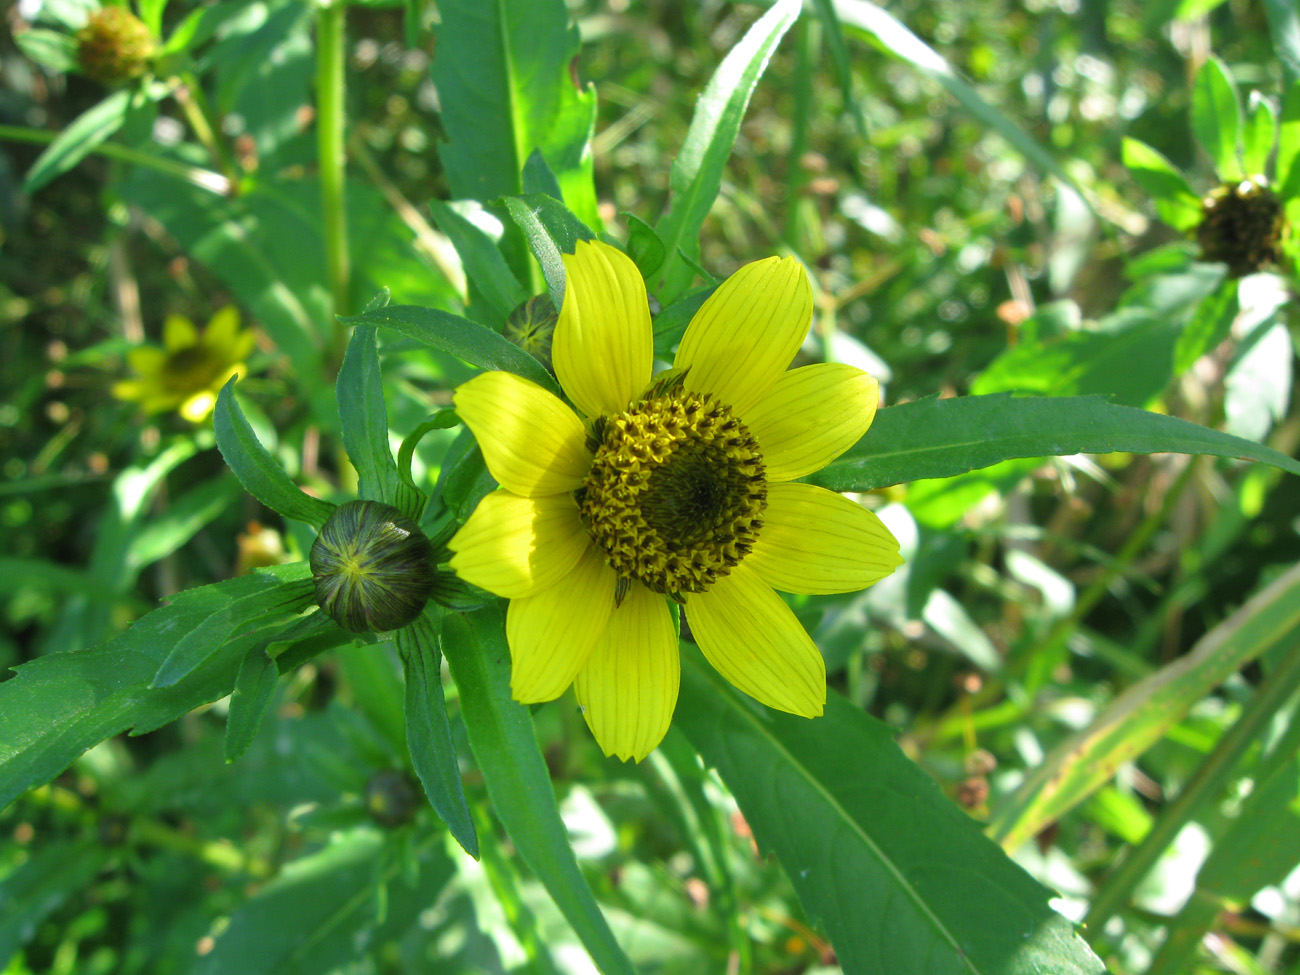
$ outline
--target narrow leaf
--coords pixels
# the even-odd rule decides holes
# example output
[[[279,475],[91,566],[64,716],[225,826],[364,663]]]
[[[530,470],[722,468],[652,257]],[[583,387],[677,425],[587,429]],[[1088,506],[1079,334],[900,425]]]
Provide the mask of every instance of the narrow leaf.
[[[760,708],[737,693],[693,651],[684,652],[681,697],[674,720],[732,791],[761,849],[775,850],[807,911],[826,928],[843,971],[943,975],[1102,975],[1104,967],[1066,920],[1048,907],[1051,895],[982,834],[975,822],[943,795],[934,781],[901,753],[890,729],[832,693],[823,716],[810,720]]]
[[[1295,164],[1300,157],[1300,79],[1291,83],[1284,93],[1278,131],[1277,153],[1275,162],[1276,190],[1285,199],[1292,199],[1300,189],[1300,166]]]
[[[1014,796],[997,810],[989,826],[990,834],[1011,851],[1108,782],[1120,765],[1142,754],[1226,678],[1292,634],[1300,622],[1300,568],[1293,568],[1196,643],[1191,652],[1127,689],[1093,723],[1058,746],[1034,769]]]
[[[560,253],[574,253],[577,240],[591,240],[595,235],[558,201],[548,196],[534,195],[506,198],[505,204],[512,219],[520,229],[541,266],[555,308],[562,308],[564,293],[564,270]]]
[[[1226,180],[1242,178],[1242,171],[1237,152],[1240,135],[1240,110],[1235,86],[1221,61],[1211,56],[1203,63],[1194,80],[1192,93],[1191,122],[1194,135],[1213,163],[1220,177]]]
[[[302,521],[319,529],[336,507],[321,499],[308,496],[296,486],[257,438],[234,397],[233,387],[236,380],[232,379],[220,392],[214,413],[214,428],[218,447],[224,459],[249,494],[284,517]]]
[[[1281,65],[1283,82],[1290,87],[1300,81],[1300,12],[1291,0],[1264,0],[1263,4],[1275,53]]]
[[[719,192],[724,168],[732,149],[751,96],[779,42],[798,17],[801,0],[778,0],[746,33],[721,62],[698,102],[683,144],[670,169],[669,180],[672,195],[668,211],[662,217],[655,228],[667,248],[667,257],[652,288],[665,304],[676,300],[689,285],[694,274],[690,261],[700,260],[699,231]]]
[[[213,606],[212,611],[185,630],[178,629],[172,648],[160,665],[150,686],[154,689],[172,686],[191,673],[210,656],[222,648],[237,629],[274,615],[291,616],[305,609],[315,596],[307,562],[297,562],[258,571],[279,581],[280,585],[234,598],[221,605]]]
[[[1246,177],[1265,175],[1277,134],[1277,118],[1269,101],[1253,91],[1248,107],[1243,132],[1242,162]]]
[[[257,734],[263,716],[274,692],[279,676],[277,667],[266,649],[255,646],[245,655],[236,678],[230,701],[223,747],[226,763],[234,763],[245,753]]]
[[[429,206],[440,229],[449,237],[459,256],[468,279],[491,306],[498,320],[504,321],[528,296],[524,288],[515,277],[501,253],[490,237],[446,203],[438,200],[430,200]]]
[[[637,215],[626,212],[621,214],[629,227],[628,254],[637,266],[644,278],[650,278],[662,265],[667,253],[664,243],[652,227]]]
[[[884,51],[904,61],[941,86],[974,118],[1000,135],[1038,169],[1055,177],[1063,186],[1086,202],[1087,198],[1077,183],[1045,148],[1036,141],[1017,123],[981,97],[971,85],[959,76],[944,58],[885,10],[867,0],[833,0],[841,23],[847,27],[863,31],[875,40]]]
[[[33,849],[29,857],[0,881],[0,958],[13,959],[20,948],[33,939],[42,922],[68,899],[94,880],[111,855],[111,850],[94,838],[63,841],[46,838]]]
[[[77,54],[77,43],[74,37],[64,33],[46,29],[34,28],[12,34],[13,39],[24,55],[51,71],[61,73],[74,70],[78,67]]]
[[[58,137],[38,157],[26,175],[23,185],[23,193],[31,194],[74,166],[92,150],[104,142],[122,127],[125,121],[136,89],[123,88],[111,93],[68,125]]]
[[[1238,311],[1238,295],[1237,280],[1229,278],[1223,281],[1215,292],[1200,302],[1192,317],[1180,333],[1175,350],[1174,373],[1180,375],[1190,368],[1201,356],[1214,349],[1227,338]]]
[[[465,799],[458,759],[447,714],[441,679],[440,621],[430,608],[416,620],[396,633],[396,640],[405,668],[405,705],[407,742],[413,766],[433,807],[465,851],[477,859],[479,855],[479,845],[471,814]]]
[[[590,888],[577,865],[558,806],[548,770],[536,739],[528,708],[511,700],[509,686],[510,657],[504,631],[504,613],[498,604],[465,617],[455,614],[445,618],[444,647],[461,695],[461,711],[473,750],[496,812],[525,862],[545,887],[583,943],[599,970],[607,975],[632,975],[633,967],[614,938]]]
[[[1016,458],[1110,452],[1203,454],[1261,462],[1300,475],[1300,462],[1264,445],[1202,427],[1181,419],[1108,403],[1103,397],[1017,397],[1001,394],[944,399],[929,398],[880,410],[867,434],[840,458],[807,480],[838,491],[864,491],[919,479],[949,477]]]
[[[538,360],[487,327],[441,310],[413,306],[397,305],[342,320],[347,325],[369,325],[384,326],[432,347],[442,350],[483,369],[500,369],[513,372],[559,395],[559,386]]]

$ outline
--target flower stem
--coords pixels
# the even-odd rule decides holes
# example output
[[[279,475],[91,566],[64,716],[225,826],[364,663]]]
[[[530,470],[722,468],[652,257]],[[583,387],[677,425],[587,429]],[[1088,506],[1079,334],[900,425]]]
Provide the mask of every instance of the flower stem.
[[[344,176],[346,159],[344,139],[345,89],[344,65],[345,4],[332,0],[322,0],[317,11],[317,135],[325,245],[329,283],[335,314],[348,314],[350,269]],[[340,359],[346,340],[346,330],[336,325],[334,351]]]
[[[208,152],[217,168],[229,181],[233,190],[238,188],[239,171],[224,140],[220,135],[209,104],[197,79],[191,72],[185,72],[171,79],[170,83],[173,95],[183,111],[195,135]]]

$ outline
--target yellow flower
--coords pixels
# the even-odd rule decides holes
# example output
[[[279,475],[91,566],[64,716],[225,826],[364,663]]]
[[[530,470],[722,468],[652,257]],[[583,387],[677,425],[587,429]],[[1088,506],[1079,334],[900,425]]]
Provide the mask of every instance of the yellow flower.
[[[806,272],[792,259],[758,261],[735,272],[701,307],[686,330],[672,368],[652,379],[652,328],[643,280],[632,261],[608,244],[579,242],[574,255],[565,255],[566,292],[552,345],[556,375],[576,410],[542,388],[509,372],[485,372],[461,386],[453,396],[457,412],[477,438],[489,470],[503,488],[486,496],[451,542],[453,568],[467,581],[509,599],[507,623],[514,699],[527,703],[557,699],[572,682],[587,722],[605,754],[640,761],[664,738],[676,703],[681,670],[667,595],[683,605],[694,640],[714,667],[736,687],[772,708],[808,717],[822,714],[826,695],[824,659],[777,591],[817,594],[857,591],[890,574],[901,563],[897,542],[874,514],[844,496],[794,480],[819,469],[857,442],[873,420],[879,394],[876,380],[850,365],[827,363],[786,370],[808,331],[813,304]]]
[[[255,337],[251,330],[240,330],[238,310],[228,306],[215,313],[201,335],[190,320],[178,315],[169,316],[164,323],[164,348],[140,345],[127,353],[128,364],[140,378],[116,383],[112,391],[117,398],[139,403],[147,413],[157,413],[175,409],[194,424],[202,421],[212,412],[218,392],[232,377],[244,375],[244,361],[253,349]]]

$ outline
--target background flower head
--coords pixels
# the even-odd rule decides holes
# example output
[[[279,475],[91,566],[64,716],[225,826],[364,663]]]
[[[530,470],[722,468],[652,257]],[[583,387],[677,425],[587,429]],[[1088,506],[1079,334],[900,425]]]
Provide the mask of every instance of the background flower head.
[[[874,416],[879,393],[875,380],[855,367],[830,362],[787,370],[809,327],[813,303],[806,273],[795,260],[772,258],[744,266],[721,285],[692,318],[670,369],[653,378],[652,330],[644,283],[632,261],[611,245],[581,242],[566,260],[566,291],[552,346],[555,371],[574,408],[540,387],[513,374],[489,371],[464,384],[454,396],[457,411],[479,440],[488,468],[504,489],[487,495],[452,542],[452,567],[468,581],[511,600],[507,618],[514,697],[524,703],[555,699],[572,683],[588,723],[605,753],[640,760],[658,744],[670,723],[680,676],[676,634],[666,596],[683,606],[695,640],[711,663],[735,686],[771,707],[809,717],[821,714],[825,700],[825,666],[820,651],[775,590],[812,594],[856,591],[886,576],[900,563],[897,542],[874,514],[846,497],[794,480],[821,468],[861,438]]]
[[[169,316],[164,323],[164,347],[146,345],[133,348],[127,355],[128,363],[139,378],[122,381],[113,386],[113,395],[120,399],[139,403],[149,414],[176,410],[189,421],[197,423],[207,418],[215,405],[217,393],[233,377],[245,374],[245,361],[256,343],[252,330],[241,329],[237,310],[229,305],[215,313],[201,334],[191,321],[180,315]]]

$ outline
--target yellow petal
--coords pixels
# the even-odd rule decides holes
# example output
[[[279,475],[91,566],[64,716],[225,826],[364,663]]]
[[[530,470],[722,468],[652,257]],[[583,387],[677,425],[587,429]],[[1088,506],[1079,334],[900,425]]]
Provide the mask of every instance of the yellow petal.
[[[698,311],[686,329],[673,366],[690,369],[684,384],[693,391],[713,394],[738,414],[744,414],[773,386],[787,368],[808,332],[812,311],[812,294],[805,270],[794,258],[778,259],[773,257],[744,266],[722,283]]]
[[[855,367],[838,363],[822,363],[786,371],[770,391],[742,418],[758,442],[769,482],[791,480],[821,469],[858,441],[870,426],[875,414],[879,398],[878,384],[871,376]]]
[[[717,580],[708,591],[687,596],[687,618],[696,643],[714,668],[739,689],[769,707],[807,717],[821,715],[825,701],[825,664],[820,652],[787,605],[746,563],[736,566],[729,575]]]
[[[559,583],[528,597],[511,600],[507,613],[506,630],[512,658],[511,687],[513,699],[525,703],[548,701],[559,697],[572,683],[606,629],[614,603],[616,576],[598,549],[590,545],[574,568]]]
[[[496,594],[512,599],[530,595],[556,583],[572,570],[591,543],[571,495],[564,494],[539,498],[525,498],[507,491],[495,491],[482,499],[471,516],[447,545],[456,554],[450,561],[451,568],[466,581]]]
[[[236,343],[239,337],[240,316],[235,306],[226,306],[215,313],[204,330],[203,340],[205,345],[231,361],[243,357],[234,355]]]
[[[605,754],[639,762],[661,742],[668,729],[679,694],[680,668],[677,640],[665,598],[635,583],[612,615],[602,637],[593,648],[575,682],[576,695],[590,729]]]
[[[168,352],[173,352],[179,349],[194,346],[198,341],[198,333],[196,327],[185,317],[178,315],[169,315],[165,321],[163,333],[165,346]]]
[[[902,561],[897,540],[874,513],[846,497],[820,487],[802,483],[781,483],[768,486],[768,504],[759,536],[743,564],[774,588],[788,593],[827,594],[861,590],[892,573]]]
[[[520,496],[543,496],[572,491],[580,486],[593,460],[586,448],[584,427],[576,414],[555,395],[512,373],[495,371],[482,374],[461,385],[452,396],[456,411],[478,440],[490,473],[504,487]]]
[[[141,401],[152,394],[152,386],[139,380],[124,380],[116,383],[112,386],[111,391],[114,397],[124,401]]]
[[[161,349],[151,346],[140,346],[127,351],[127,361],[130,368],[138,374],[144,377],[156,376],[161,370],[167,359],[167,353]]]
[[[183,402],[180,408],[181,415],[187,420],[193,423],[199,423],[206,419],[216,405],[216,395],[210,391],[204,390],[189,397]]]
[[[553,338],[552,359],[561,385],[580,411],[589,417],[621,413],[649,382],[653,356],[653,334],[644,282],[635,264],[616,248],[596,241],[578,241],[574,255],[561,255],[566,271],[565,294]]]

